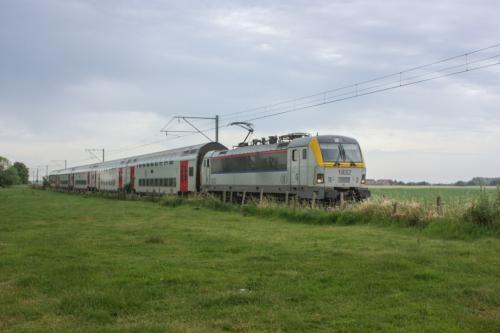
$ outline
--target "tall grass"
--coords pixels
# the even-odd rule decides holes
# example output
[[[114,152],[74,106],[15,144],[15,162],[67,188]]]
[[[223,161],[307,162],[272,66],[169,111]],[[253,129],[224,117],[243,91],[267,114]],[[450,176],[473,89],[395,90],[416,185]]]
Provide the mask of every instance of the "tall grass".
[[[218,211],[228,211],[239,212],[244,215],[259,216],[269,218],[279,218],[294,222],[318,224],[336,224],[343,225],[362,224],[393,225],[433,230],[434,233],[447,236],[447,229],[452,234],[483,234],[500,236],[500,188],[496,188],[496,196],[492,196],[482,189],[477,198],[471,197],[469,204],[444,203],[440,206],[409,200],[402,200],[377,197],[358,203],[348,203],[332,207],[325,207],[292,199],[288,204],[268,198],[261,201],[250,198],[245,205],[224,203],[218,198],[212,195],[172,196],[142,196],[120,193],[85,193],[85,197],[94,196],[112,199],[129,200],[144,200],[156,202],[164,206],[173,208],[183,205],[207,208]]]
[[[267,218],[279,218],[294,222],[318,224],[337,224],[341,225],[364,224],[389,225],[418,228],[433,234],[450,238],[462,238],[466,236],[476,236],[483,235],[500,236],[500,189],[497,189],[497,195],[494,200],[483,192],[476,198],[471,198],[470,205],[453,205],[431,206],[423,203],[412,201],[402,201],[384,198],[377,198],[358,203],[350,203],[340,206],[329,207],[313,206],[309,203],[301,203],[293,200],[288,205],[272,199],[265,199],[261,201],[255,201],[249,200],[247,204],[243,205],[224,203],[212,196],[196,197],[165,197],[160,201],[164,206],[175,207],[182,205],[191,205],[197,207],[204,207],[222,211],[238,211],[245,215],[259,216]]]
[[[500,188],[497,188],[496,198],[492,198],[486,193],[484,189],[481,190],[479,197],[472,206],[467,209],[465,216],[466,218],[475,223],[483,225],[492,225],[500,227]]]

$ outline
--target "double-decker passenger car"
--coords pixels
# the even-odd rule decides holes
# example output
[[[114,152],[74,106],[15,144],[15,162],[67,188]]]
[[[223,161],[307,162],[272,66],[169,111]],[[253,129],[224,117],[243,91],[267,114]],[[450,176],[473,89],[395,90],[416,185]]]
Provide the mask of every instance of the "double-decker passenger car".
[[[294,196],[298,198],[331,201],[339,200],[341,196],[354,199],[363,199],[369,197],[369,192],[365,185],[366,171],[364,160],[358,143],[355,139],[343,136],[327,135],[311,137],[304,134],[289,134],[278,138],[274,136],[267,139],[253,140],[252,145],[243,144],[233,149],[228,149],[219,143],[214,142],[111,161],[66,169],[52,172],[49,178],[52,187],[71,190],[112,191],[116,192],[123,191],[142,193],[176,194],[192,192],[221,193],[227,192],[254,193]]]
[[[203,144],[131,157],[105,162],[54,171],[49,175],[49,181],[52,187],[71,190],[84,191],[100,191],[117,192],[124,191],[142,193],[174,194],[200,191],[200,167],[202,158],[208,151],[226,149],[222,144],[212,142]]]

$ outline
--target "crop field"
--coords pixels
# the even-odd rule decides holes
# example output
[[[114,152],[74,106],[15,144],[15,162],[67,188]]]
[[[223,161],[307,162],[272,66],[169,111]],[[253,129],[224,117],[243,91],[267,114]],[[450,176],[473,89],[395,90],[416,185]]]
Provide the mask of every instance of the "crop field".
[[[438,186],[370,186],[370,190],[374,198],[383,198],[383,197],[400,201],[412,201],[427,205],[435,205],[437,197],[441,197],[443,204],[453,206],[461,206],[470,204],[473,200],[477,199],[483,189],[492,199],[496,194],[496,187],[487,187],[483,188],[477,187]]]
[[[124,201],[20,188],[0,189],[0,332],[387,332],[500,332],[500,238],[484,234],[462,239],[446,239],[418,228],[368,224],[314,224],[298,221],[292,222],[276,216],[265,217],[248,214],[238,210],[222,211],[192,204],[168,205],[143,201]],[[375,195],[399,195],[391,189],[375,189]]]

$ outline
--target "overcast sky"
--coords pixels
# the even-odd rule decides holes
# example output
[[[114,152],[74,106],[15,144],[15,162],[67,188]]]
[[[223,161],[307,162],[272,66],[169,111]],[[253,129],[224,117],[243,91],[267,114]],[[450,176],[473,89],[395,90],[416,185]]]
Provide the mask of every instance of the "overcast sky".
[[[0,155],[33,167],[48,164],[57,169],[56,160],[67,159],[70,165],[89,163],[86,148],[105,148],[110,159],[204,142],[202,136],[167,137],[159,130],[175,115],[210,116],[227,114],[335,88],[500,43],[500,4],[496,1],[208,1],[151,1],[1,0],[0,5]],[[365,154],[369,178],[387,178],[404,180],[453,181],[479,176],[500,176],[500,65],[429,82],[353,99],[254,122],[257,137],[292,132],[347,135],[357,138]],[[245,134],[242,130],[222,128],[221,141],[228,146],[236,144]],[[196,122],[202,128],[211,128],[210,122]],[[171,129],[186,129],[172,122]]]

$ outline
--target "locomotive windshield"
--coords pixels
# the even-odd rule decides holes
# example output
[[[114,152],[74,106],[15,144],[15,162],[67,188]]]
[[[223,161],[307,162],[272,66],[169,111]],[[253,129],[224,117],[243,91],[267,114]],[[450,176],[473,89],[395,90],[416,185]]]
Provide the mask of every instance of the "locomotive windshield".
[[[336,143],[323,143],[325,144],[321,144],[321,152],[323,156],[323,160],[326,162],[336,162],[341,161],[340,145]]]
[[[348,144],[330,143],[324,143],[320,145],[323,158],[324,162],[353,162],[357,163],[362,162],[362,157],[360,149],[358,144],[352,143]]]
[[[345,160],[347,162],[356,162],[354,163],[362,162],[362,157],[360,149],[358,145],[359,144],[355,144],[351,143],[352,144],[342,144]]]

